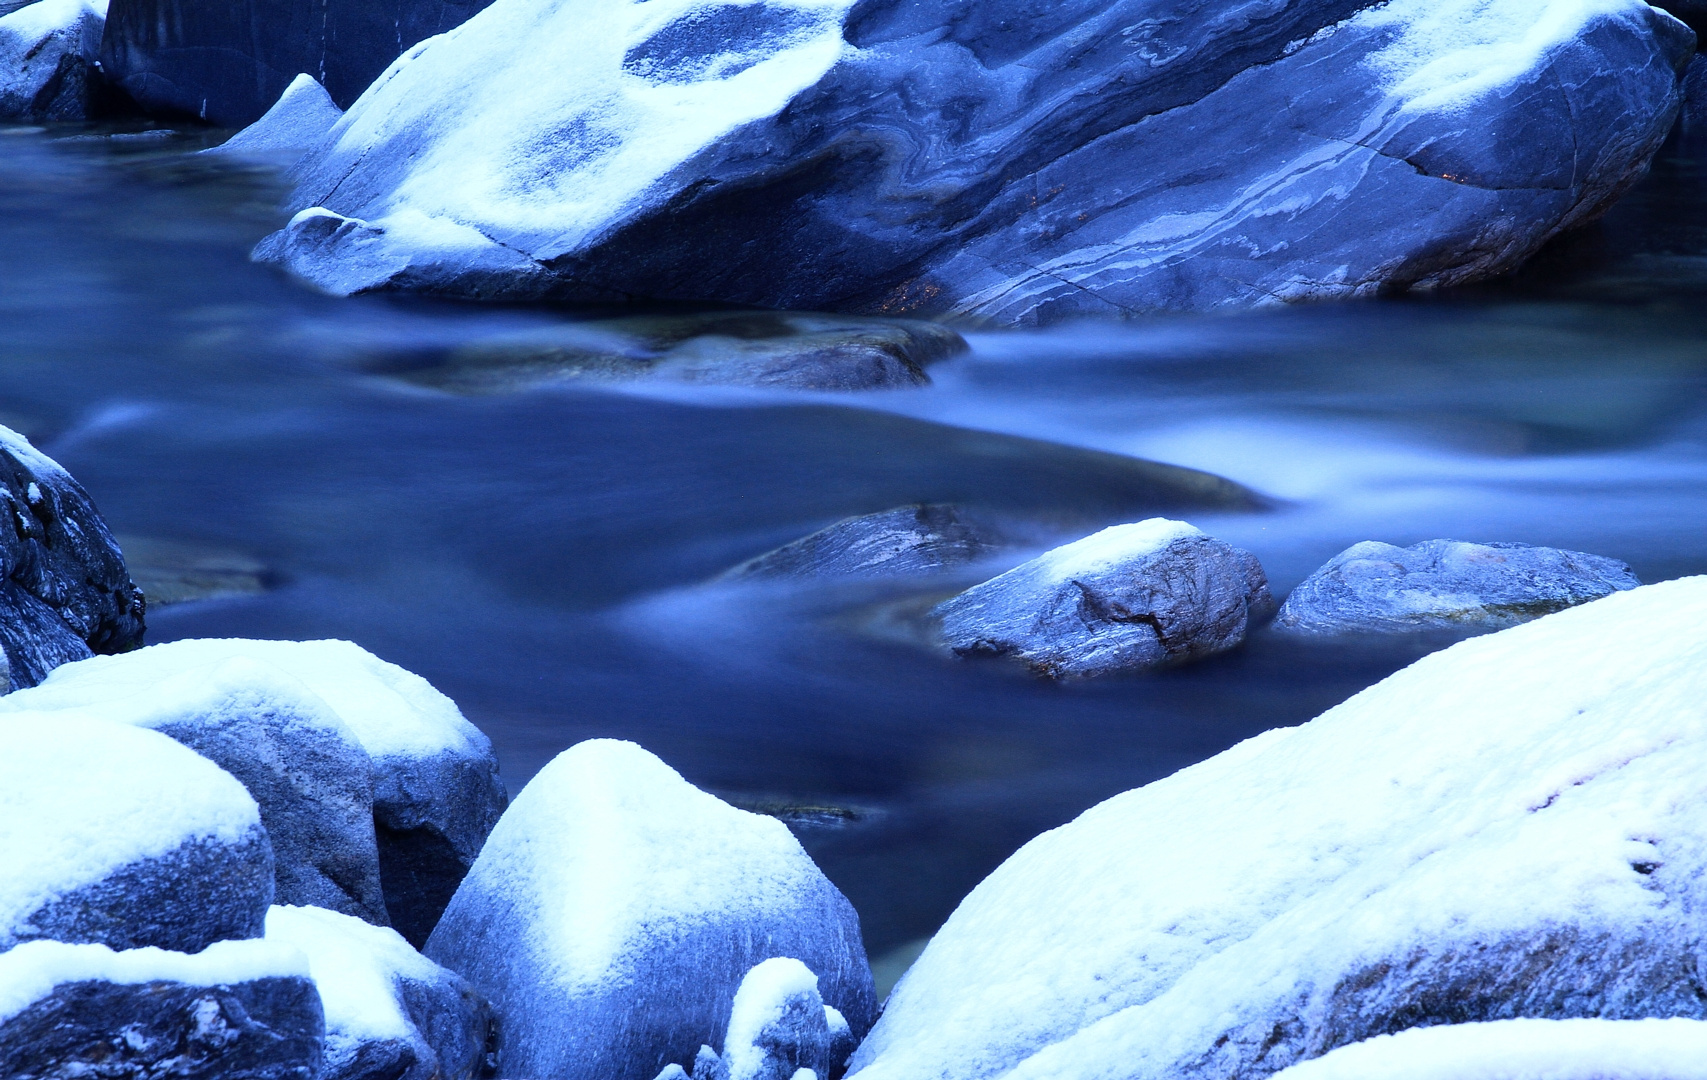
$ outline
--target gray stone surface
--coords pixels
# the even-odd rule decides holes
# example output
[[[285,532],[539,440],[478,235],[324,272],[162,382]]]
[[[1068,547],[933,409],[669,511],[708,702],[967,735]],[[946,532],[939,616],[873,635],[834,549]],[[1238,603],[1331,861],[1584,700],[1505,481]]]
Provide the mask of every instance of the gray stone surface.
[[[88,118],[101,81],[95,62],[105,23],[99,12],[83,0],[38,0],[33,4],[0,4],[0,121],[80,121]]]
[[[60,664],[96,653],[121,652],[141,645],[144,630],[142,593],[128,575],[122,555],[87,493],[69,474],[11,430],[0,428],[0,641],[8,679],[0,692],[34,685]]]
[[[962,657],[1011,657],[1038,674],[1053,678],[1087,676],[1168,666],[1205,657],[1241,645],[1250,625],[1272,613],[1274,604],[1262,568],[1253,556],[1179,522],[1154,519],[1109,529],[1051,551],[939,604],[929,615],[939,624],[942,643]]]
[[[1002,547],[1001,540],[992,529],[971,519],[962,508],[948,504],[918,504],[845,519],[738,565],[723,575],[729,579],[814,578],[825,577],[902,577],[934,574],[974,563]]]
[[[490,9],[413,57],[350,112],[351,137],[310,155],[291,204],[308,215],[256,251],[333,292],[399,287],[473,296],[712,300],[782,308],[959,315],[1014,325],[1162,310],[1197,310],[1444,286],[1512,269],[1558,232],[1593,219],[1642,174],[1673,122],[1693,36],[1683,24],[1636,0],[1594,9],[1511,0],[1480,6],[1370,0],[1066,0],[860,0],[847,9],[685,4],[627,20],[593,4],[530,2]],[[526,72],[558,71],[573,53],[577,77],[542,95],[503,132],[479,119],[511,103]],[[775,95],[769,111],[730,90],[746,73],[751,91]],[[657,103],[666,89],[684,102],[679,116]]]
[[[1439,538],[1403,548],[1376,541],[1364,541],[1339,554],[1295,588],[1282,605],[1273,625],[1280,632],[1317,635],[1501,629],[1640,585],[1630,568],[1619,560],[1583,553],[1511,543],[1477,544]]]

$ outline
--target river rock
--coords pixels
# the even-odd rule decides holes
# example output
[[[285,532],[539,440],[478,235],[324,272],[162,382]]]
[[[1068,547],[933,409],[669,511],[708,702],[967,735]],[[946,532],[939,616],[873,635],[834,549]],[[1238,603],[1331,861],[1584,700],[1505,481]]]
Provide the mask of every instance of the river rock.
[[[693,1077],[702,1080],[790,1080],[806,1069],[813,1078],[829,1078],[842,1061],[832,1057],[836,1042],[831,1023],[844,1030],[848,1026],[837,1011],[823,1004],[814,974],[798,960],[779,956],[757,964],[743,979],[733,1001],[721,1057],[703,1045],[694,1061]]]
[[[140,646],[144,630],[142,593],[128,576],[122,555],[87,493],[69,474],[12,430],[0,427],[0,540],[0,640],[7,673],[0,692],[36,684],[57,665],[98,653],[120,652]]]
[[[843,0],[709,4],[696,0],[521,0],[489,8],[387,72],[303,163],[289,227],[255,251],[334,293],[396,287],[470,296],[619,301],[640,298],[729,302],[775,308],[950,315],[1023,325],[1081,316],[1248,306],[1455,284],[1513,268],[1559,231],[1592,219],[1642,174],[1672,125],[1693,37],[1683,24],[1637,0],[1235,0],[1076,0],[1040,5],[1022,0]]]
[[[310,971],[325,1010],[325,1060],[320,1080],[469,1080],[483,1070],[490,1019],[487,1003],[465,980],[424,958],[393,930],[320,908],[276,906],[267,915],[266,940],[300,949],[308,958]]]
[[[28,942],[0,956],[0,1074],[11,1080],[226,1078],[246,1080],[320,1080],[323,1009],[300,952],[261,941],[219,942],[194,956],[150,948],[116,952],[101,945]]]
[[[1409,1028],[1510,1019],[1707,1017],[1698,964],[1707,942],[1699,915],[1707,892],[1707,637],[1700,632],[1707,576],[1627,591],[1432,654],[1302,726],[1272,730],[1154,784],[1117,796],[1024,846],[964,900],[895,990],[852,1065],[861,1080],[903,1077],[1119,1080],[1261,1077],[1342,1046]]]
[[[104,29],[104,4],[96,0],[37,0],[8,11],[0,6],[0,120],[73,121],[86,119],[101,80],[95,62]]]
[[[945,601],[930,611],[945,646],[962,657],[1013,657],[1044,677],[1088,676],[1180,664],[1241,645],[1250,624],[1274,611],[1265,575],[1255,556],[1204,534],[1184,522],[1157,518],[1116,526],[1055,549]]]
[[[258,805],[275,857],[276,900],[288,903],[314,904],[382,923],[387,920],[375,840],[370,758],[335,712],[299,680],[269,664],[243,656],[176,670],[157,662],[160,646],[113,657],[98,657],[61,667],[39,686],[0,699],[0,713],[22,713],[21,719],[50,728],[68,714],[151,729],[167,735],[222,767],[244,785]]]
[[[236,155],[265,158],[282,164],[293,163],[322,139],[343,114],[323,87],[310,75],[304,73],[297,76],[283,91],[276,102],[258,119],[221,144],[202,152],[213,155]]]
[[[50,725],[33,716],[0,716],[0,951],[37,938],[108,945],[121,950],[149,946],[194,953],[220,940],[260,937],[273,892],[273,857],[256,805],[240,783],[214,764],[156,732],[76,718],[56,718]]]
[[[844,519],[816,532],[747,561],[726,572],[725,579],[791,579],[858,577],[908,577],[935,574],[974,563],[1002,547],[1002,542],[990,528],[972,520],[962,508],[949,504],[918,504]]]
[[[1512,543],[1475,544],[1451,540],[1429,540],[1404,548],[1375,541],[1363,541],[1342,552],[1299,585],[1287,598],[1273,624],[1277,631],[1300,634],[1399,633],[1432,630],[1500,629],[1641,585],[1629,567],[1618,560],[1584,553]]]
[[[856,914],[780,821],[736,809],[687,783],[664,763],[632,743],[594,739],[563,752],[530,782],[498,824],[427,944],[427,956],[464,976],[491,1000],[497,1022],[497,1075],[553,1080],[653,1080],[666,1065],[692,1060],[699,1045],[722,1043],[738,986],[755,964],[776,956],[795,957],[818,973],[821,995],[860,1034],[869,1029],[876,1007]]]

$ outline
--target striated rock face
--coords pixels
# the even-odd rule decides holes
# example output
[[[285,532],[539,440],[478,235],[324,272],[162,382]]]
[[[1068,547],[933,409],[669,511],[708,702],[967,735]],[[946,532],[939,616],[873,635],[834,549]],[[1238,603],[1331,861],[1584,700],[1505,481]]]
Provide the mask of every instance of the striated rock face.
[[[933,574],[975,562],[1001,547],[998,538],[987,528],[971,520],[961,508],[947,504],[919,504],[846,519],[734,567],[723,576],[734,579],[846,577],[905,577]]]
[[[95,63],[104,27],[104,4],[87,0],[40,0],[24,4],[0,4],[0,120],[75,121],[87,119],[100,79]]]
[[[1082,315],[1219,308],[1451,284],[1511,269],[1558,231],[1591,219],[1642,173],[1677,115],[1679,72],[1692,51],[1689,29],[1639,0],[1233,0],[993,0],[878,0],[707,4],[697,0],[520,0],[487,10],[388,70],[303,165],[292,224],[256,252],[335,293],[399,287],[474,296],[713,300],[783,308],[961,315],[1015,325]]]
[[[1273,624],[1278,631],[1303,634],[1398,633],[1426,630],[1497,630],[1641,585],[1628,566],[1617,560],[1583,553],[1511,543],[1475,544],[1449,540],[1430,540],[1404,548],[1371,540],[1355,544],[1311,575],[1288,596]]]
[[[97,653],[121,652],[141,645],[144,630],[142,593],[130,579],[121,554],[87,493],[69,474],[10,429],[0,428],[0,640],[8,679],[0,692],[36,684],[58,665]]]
[[[864,1080],[921,1077],[1029,1080],[1256,1080],[1339,1047],[1408,1028],[1522,1018],[1707,1018],[1700,965],[1707,946],[1701,915],[1707,891],[1707,639],[1700,631],[1707,577],[1634,589],[1435,653],[1302,726],[1270,731],[1165,779],[1111,799],[1024,846],[966,898],[890,996],[882,1019],[855,1055],[852,1074]]]
[[[1252,621],[1266,617],[1274,609],[1265,574],[1255,557],[1180,522],[1158,518],[1111,528],[1049,552],[939,604],[930,614],[939,623],[942,642],[960,656],[1013,657],[1045,677],[1090,676],[1178,664],[1224,651],[1241,644]]]

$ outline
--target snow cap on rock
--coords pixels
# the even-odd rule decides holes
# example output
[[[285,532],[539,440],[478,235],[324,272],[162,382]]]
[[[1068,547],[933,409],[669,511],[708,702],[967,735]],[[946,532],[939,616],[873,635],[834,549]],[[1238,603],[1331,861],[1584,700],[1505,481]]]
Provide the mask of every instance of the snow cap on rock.
[[[321,84],[310,75],[304,73],[298,75],[286,88],[272,107],[256,121],[238,132],[225,142],[204,152],[214,154],[278,155],[296,159],[319,143],[343,115]]]
[[[827,1076],[832,1035],[827,1010],[819,993],[817,977],[799,960],[777,956],[754,966],[744,977],[733,999],[722,1058],[727,1080],[789,1080],[803,1069]]]
[[[136,985],[153,982],[173,982],[199,986],[228,985],[266,978],[308,977],[310,973],[307,955],[292,945],[263,940],[221,941],[193,954],[148,947],[116,951],[103,944],[76,944],[43,940],[26,942],[0,954],[0,1021],[10,1019],[63,984],[96,981],[122,985]]]

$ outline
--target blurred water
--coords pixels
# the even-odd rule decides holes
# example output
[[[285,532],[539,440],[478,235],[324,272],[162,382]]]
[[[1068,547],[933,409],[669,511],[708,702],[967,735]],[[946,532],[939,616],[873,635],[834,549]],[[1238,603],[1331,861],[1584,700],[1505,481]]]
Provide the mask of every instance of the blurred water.
[[[432,679],[494,738],[513,791],[555,752],[589,735],[636,738],[695,781],[741,801],[816,805],[800,835],[860,909],[875,953],[930,933],[964,892],[1018,844],[1102,798],[1198,760],[1271,725],[1301,722],[1420,654],[1431,642],[1307,648],[1257,636],[1245,651],[1175,673],[1058,687],[993,668],[952,663],[849,630],[849,613],[881,597],[858,590],[703,587],[722,568],[842,517],[915,501],[967,501],[1064,537],[1159,510],[1129,454],[1215,471],[1273,497],[1268,511],[1189,516],[1262,557],[1279,592],[1355,540],[1514,540],[1567,546],[1625,558],[1647,581],[1707,570],[1707,226],[1700,138],[1675,138],[1650,179],[1597,228],[1557,244],[1520,278],[1448,297],[974,336],[972,354],[935,369],[933,387],[856,397],[703,390],[556,390],[480,398],[447,397],[363,373],[374,357],[435,350],[576,317],[565,311],[316,296],[245,260],[248,246],[276,223],[273,178],[186,155],[207,137],[88,138],[83,131],[11,129],[0,135],[0,421],[22,430],[79,476],[122,537],[228,553],[266,568],[273,590],[152,611],[151,641],[194,635],[345,636]]]

